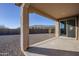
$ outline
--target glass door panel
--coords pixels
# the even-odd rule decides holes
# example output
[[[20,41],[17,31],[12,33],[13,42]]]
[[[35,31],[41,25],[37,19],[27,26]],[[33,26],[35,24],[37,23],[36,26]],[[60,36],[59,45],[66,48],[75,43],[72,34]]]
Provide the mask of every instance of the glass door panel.
[[[66,36],[66,21],[60,21],[60,35],[62,36]]]
[[[75,31],[76,33],[75,28],[75,19],[70,19],[68,20],[67,21],[67,36],[70,37],[75,37]]]

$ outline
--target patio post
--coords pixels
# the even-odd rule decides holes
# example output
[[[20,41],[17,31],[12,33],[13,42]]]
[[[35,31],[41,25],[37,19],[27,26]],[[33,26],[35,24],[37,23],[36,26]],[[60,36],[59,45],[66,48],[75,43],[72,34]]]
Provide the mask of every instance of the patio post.
[[[27,4],[28,5],[22,4],[21,9],[21,50],[23,51],[27,50],[27,49],[29,46],[29,17],[28,13],[29,9],[29,5]]]
[[[56,20],[55,27],[55,36],[58,40],[59,34],[59,21]]]

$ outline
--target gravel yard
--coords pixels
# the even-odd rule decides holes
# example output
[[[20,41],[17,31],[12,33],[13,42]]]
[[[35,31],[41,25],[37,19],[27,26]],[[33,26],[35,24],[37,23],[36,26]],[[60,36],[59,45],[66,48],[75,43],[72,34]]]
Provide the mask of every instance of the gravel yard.
[[[20,49],[20,35],[3,35],[5,36],[0,36],[0,56],[23,56],[23,55]],[[30,45],[36,43],[47,39],[53,37],[53,33],[52,35],[50,34],[31,34],[30,33],[29,38]]]
[[[21,53],[20,46],[20,36],[18,35],[8,35],[4,36],[0,36],[0,56],[8,56],[6,55],[13,56],[20,56],[24,54]]]

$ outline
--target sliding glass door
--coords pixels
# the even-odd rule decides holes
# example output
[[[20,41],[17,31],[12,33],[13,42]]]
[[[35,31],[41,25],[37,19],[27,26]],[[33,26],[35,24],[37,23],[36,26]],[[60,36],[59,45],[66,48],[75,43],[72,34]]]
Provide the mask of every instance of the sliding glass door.
[[[74,32],[76,32],[76,28],[75,23],[76,19],[74,18],[68,18],[70,19],[61,20],[60,23],[60,36],[70,37],[75,38],[76,37],[76,33]]]
[[[62,36],[66,36],[66,21],[60,21],[60,35]]]
[[[75,25],[75,19],[69,19],[71,20],[67,20],[67,36],[70,37],[75,37],[75,33],[76,32],[75,28],[76,30]]]

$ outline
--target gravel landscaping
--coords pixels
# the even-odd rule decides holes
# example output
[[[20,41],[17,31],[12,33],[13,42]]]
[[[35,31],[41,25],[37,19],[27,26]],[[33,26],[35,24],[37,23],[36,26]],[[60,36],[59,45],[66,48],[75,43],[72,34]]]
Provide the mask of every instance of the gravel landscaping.
[[[20,47],[20,35],[5,35],[3,36],[4,35],[0,36],[0,56],[22,56],[25,55],[21,52]],[[32,34],[30,35],[29,36],[29,40],[31,46],[33,44],[47,39],[53,37],[53,35],[45,34]]]

